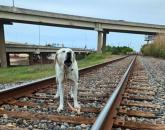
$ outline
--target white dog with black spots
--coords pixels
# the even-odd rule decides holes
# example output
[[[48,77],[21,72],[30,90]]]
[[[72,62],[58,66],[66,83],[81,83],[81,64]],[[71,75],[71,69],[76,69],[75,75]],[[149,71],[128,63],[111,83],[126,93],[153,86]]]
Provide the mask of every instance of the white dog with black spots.
[[[63,48],[59,50],[58,50],[55,57],[55,62],[56,78],[57,88],[57,92],[55,96],[55,98],[61,97],[60,98],[60,104],[57,110],[59,112],[64,109],[64,84],[65,78],[66,78],[73,81],[74,82],[74,86],[71,87],[71,89],[70,94],[74,101],[74,108],[79,109],[80,109],[80,106],[77,100],[78,86],[78,81],[79,77],[78,72],[78,66],[76,61],[74,52],[71,49],[67,48]]]

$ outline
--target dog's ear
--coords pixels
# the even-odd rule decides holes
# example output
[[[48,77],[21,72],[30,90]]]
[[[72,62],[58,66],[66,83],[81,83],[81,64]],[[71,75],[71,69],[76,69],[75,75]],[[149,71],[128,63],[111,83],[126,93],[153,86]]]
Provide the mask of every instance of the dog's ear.
[[[56,52],[54,62],[55,64],[58,63],[58,57],[57,59],[58,54]]]
[[[73,53],[73,64],[75,61],[76,56],[74,52]]]

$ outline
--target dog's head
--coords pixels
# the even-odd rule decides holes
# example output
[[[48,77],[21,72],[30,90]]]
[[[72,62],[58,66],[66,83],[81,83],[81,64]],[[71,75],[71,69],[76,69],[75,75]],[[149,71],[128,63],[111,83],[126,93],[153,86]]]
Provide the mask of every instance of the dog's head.
[[[75,59],[75,55],[73,51],[71,49],[67,48],[63,48],[57,51],[55,61],[59,63],[59,64],[63,64],[67,67],[69,67],[74,63]]]

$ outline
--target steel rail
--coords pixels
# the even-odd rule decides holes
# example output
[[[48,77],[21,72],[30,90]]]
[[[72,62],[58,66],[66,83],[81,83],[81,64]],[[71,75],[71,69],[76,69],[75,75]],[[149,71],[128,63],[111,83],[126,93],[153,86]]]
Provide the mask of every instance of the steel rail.
[[[134,58],[129,66],[126,71],[122,78],[118,84],[116,89],[115,90],[109,98],[105,106],[97,118],[91,129],[92,130],[111,130],[113,124],[113,120],[116,114],[117,114],[117,110],[121,101],[122,97],[122,93],[123,93],[129,77],[131,71],[132,71],[136,58],[135,56]]]
[[[38,89],[42,89],[44,85],[48,85],[52,82],[56,83],[55,82],[55,76],[53,76],[45,78],[30,82],[31,83],[28,83],[16,86],[11,88],[0,90],[0,104],[2,104],[14,98],[15,99],[25,95],[29,93],[27,92],[33,92],[30,90],[34,90],[37,91]],[[79,72],[81,74],[83,74],[89,71],[89,70],[104,66],[111,63],[121,60],[129,56],[124,56],[113,60],[95,65],[80,69]]]

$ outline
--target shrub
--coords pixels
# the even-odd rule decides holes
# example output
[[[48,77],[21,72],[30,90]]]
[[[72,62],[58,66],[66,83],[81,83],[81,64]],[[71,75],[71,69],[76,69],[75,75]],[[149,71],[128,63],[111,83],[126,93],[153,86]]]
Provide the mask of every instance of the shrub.
[[[118,47],[112,46],[113,47],[109,46],[106,46],[105,52],[111,52],[113,54],[127,54],[127,52],[133,52],[133,49],[125,46],[121,47],[117,46]]]
[[[141,49],[141,51],[143,54],[143,55],[147,56],[151,56],[165,58],[165,34],[163,33],[164,34],[159,34],[156,36],[155,37],[152,43],[143,45]]]

